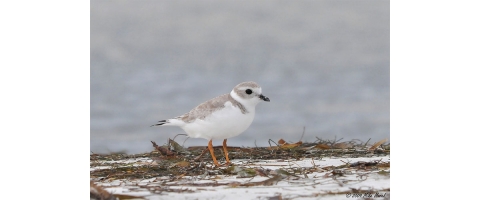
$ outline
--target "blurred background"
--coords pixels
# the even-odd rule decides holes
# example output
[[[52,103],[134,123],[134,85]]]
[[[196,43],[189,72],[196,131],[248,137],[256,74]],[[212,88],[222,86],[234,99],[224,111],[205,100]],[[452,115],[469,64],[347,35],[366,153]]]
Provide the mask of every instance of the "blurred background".
[[[90,150],[95,153],[123,152],[128,153],[141,153],[153,151],[151,140],[161,145],[178,134],[184,134],[183,130],[177,127],[149,127],[158,121],[184,114],[197,105],[216,96],[230,92],[234,86],[243,81],[254,81],[260,84],[264,93],[271,101],[257,105],[256,116],[251,126],[242,134],[228,140],[229,146],[268,146],[268,140],[277,141],[282,138],[288,142],[299,142],[305,126],[304,142],[314,142],[318,138],[331,140],[345,138],[341,141],[359,139],[365,142],[371,137],[370,144],[385,138],[390,138],[389,27],[389,1],[378,0],[277,1],[109,1],[90,1],[91,9]],[[176,141],[187,146],[207,146],[207,140],[177,136]],[[222,140],[213,141],[213,145],[221,145]]]

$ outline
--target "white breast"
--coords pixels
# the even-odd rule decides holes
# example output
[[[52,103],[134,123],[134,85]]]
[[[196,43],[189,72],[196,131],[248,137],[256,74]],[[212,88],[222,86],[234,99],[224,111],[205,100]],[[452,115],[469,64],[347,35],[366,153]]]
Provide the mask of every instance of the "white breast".
[[[249,127],[253,120],[255,115],[255,109],[250,109],[247,113],[243,114],[239,108],[234,106],[229,102],[224,103],[224,108],[212,113],[204,119],[198,119],[182,127],[185,132],[191,137],[196,138],[204,138],[208,140],[213,139],[225,139],[236,136],[245,131]]]

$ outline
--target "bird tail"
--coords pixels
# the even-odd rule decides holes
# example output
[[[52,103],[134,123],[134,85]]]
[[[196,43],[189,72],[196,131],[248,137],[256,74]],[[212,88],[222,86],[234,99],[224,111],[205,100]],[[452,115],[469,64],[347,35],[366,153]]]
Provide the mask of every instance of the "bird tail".
[[[160,122],[159,120],[157,124],[151,125],[151,127],[154,126],[159,126],[171,123],[168,121],[170,120],[161,120]]]
[[[176,118],[172,119],[170,119],[158,121],[158,123],[153,125],[151,125],[151,127],[154,126],[177,126],[181,127],[185,125],[185,122]]]

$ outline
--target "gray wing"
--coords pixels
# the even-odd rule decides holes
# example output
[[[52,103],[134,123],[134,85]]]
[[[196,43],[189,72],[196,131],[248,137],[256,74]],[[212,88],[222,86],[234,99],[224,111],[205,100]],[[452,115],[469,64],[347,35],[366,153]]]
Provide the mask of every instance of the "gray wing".
[[[176,119],[180,119],[185,122],[190,122],[195,120],[196,119],[203,119],[210,114],[221,109],[225,107],[225,102],[229,100],[229,94],[226,94],[219,96],[209,100],[199,105],[187,113],[183,115],[176,117]]]

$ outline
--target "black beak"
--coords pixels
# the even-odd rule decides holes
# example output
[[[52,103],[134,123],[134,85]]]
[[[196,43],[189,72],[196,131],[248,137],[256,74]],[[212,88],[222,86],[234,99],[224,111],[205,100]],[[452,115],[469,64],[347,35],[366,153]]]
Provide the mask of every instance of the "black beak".
[[[270,102],[270,99],[262,94],[258,96],[260,97],[259,98],[265,101]]]

